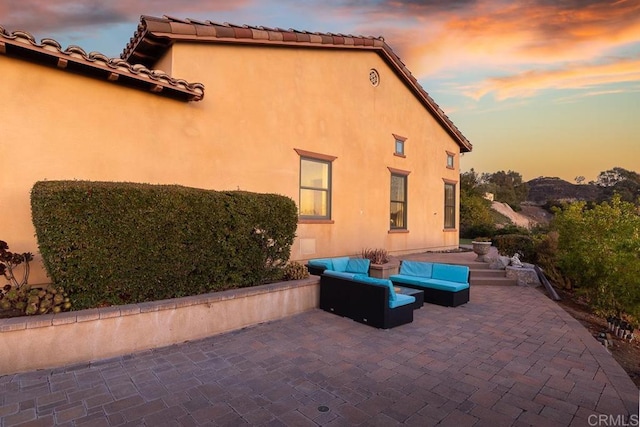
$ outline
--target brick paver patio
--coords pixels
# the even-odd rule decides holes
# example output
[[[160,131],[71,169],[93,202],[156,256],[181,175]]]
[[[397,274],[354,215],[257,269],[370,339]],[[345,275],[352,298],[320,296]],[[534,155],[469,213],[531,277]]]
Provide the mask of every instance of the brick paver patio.
[[[475,286],[471,291],[471,302],[455,309],[427,304],[415,313],[413,323],[389,330],[379,330],[318,310],[198,341],[89,364],[0,377],[0,426],[52,426],[106,426],[287,425],[297,426],[330,425],[509,426],[581,426],[598,425],[596,415],[634,417],[638,414],[638,390],[623,370],[587,330],[538,290],[524,287]]]

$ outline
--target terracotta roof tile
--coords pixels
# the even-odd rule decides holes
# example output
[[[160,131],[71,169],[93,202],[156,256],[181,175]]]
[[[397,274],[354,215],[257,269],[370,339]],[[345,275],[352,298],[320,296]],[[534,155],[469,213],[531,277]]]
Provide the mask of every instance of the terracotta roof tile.
[[[201,100],[204,95],[204,86],[199,83],[189,83],[181,79],[176,79],[159,70],[152,70],[141,64],[133,65],[120,58],[110,58],[98,52],[88,53],[80,47],[72,45],[63,50],[61,45],[57,41],[48,38],[42,39],[40,43],[29,33],[22,31],[8,32],[0,25],[0,53],[9,56],[21,58],[47,65],[76,72],[94,77],[98,77],[121,84],[144,89],[154,92],[158,92],[171,97],[186,100]]]
[[[472,151],[472,145],[417,81],[406,66],[387,44],[382,37],[356,36],[349,34],[313,33],[291,29],[260,27],[244,25],[240,26],[227,23],[220,24],[210,21],[201,21],[190,19],[179,19],[167,16],[161,18],[143,15],[135,33],[121,55],[122,58],[132,63],[139,62],[150,68],[175,41],[191,41],[214,42],[221,39],[228,43],[241,39],[243,43],[268,44],[287,46],[300,46],[310,48],[331,48],[372,50],[378,53],[397,73],[414,94],[457,142],[463,152]]]
[[[235,38],[235,33],[234,29],[227,26],[215,25],[216,33],[216,37],[221,38]]]
[[[253,38],[253,33],[251,29],[247,28],[235,28],[234,30],[236,39],[237,38]]]

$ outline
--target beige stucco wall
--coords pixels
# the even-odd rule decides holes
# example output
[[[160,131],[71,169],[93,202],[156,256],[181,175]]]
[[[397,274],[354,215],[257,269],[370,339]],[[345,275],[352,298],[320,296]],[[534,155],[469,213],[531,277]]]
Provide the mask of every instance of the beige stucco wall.
[[[0,171],[0,239],[8,241],[12,251],[37,251],[30,215],[29,191],[35,181],[62,179],[128,181],[182,185],[219,190],[237,189],[284,194],[298,201],[299,157],[294,148],[338,157],[333,163],[333,224],[300,224],[292,252],[293,259],[358,253],[364,248],[383,247],[394,254],[457,247],[458,231],[444,231],[444,179],[459,181],[458,156],[455,169],[446,169],[446,151],[459,153],[459,147],[432,117],[376,53],[331,49],[299,49],[224,45],[178,44],[158,64],[177,77],[206,84],[205,98],[202,102],[184,103],[107,82],[0,56],[0,71],[4,77],[0,87],[0,125],[2,129],[3,165]],[[389,233],[390,167],[411,172],[408,181],[408,233]],[[394,134],[406,137],[405,158],[394,156]],[[381,85],[373,88],[368,77],[370,68],[379,70]],[[47,281],[42,271],[35,267],[32,283]]]

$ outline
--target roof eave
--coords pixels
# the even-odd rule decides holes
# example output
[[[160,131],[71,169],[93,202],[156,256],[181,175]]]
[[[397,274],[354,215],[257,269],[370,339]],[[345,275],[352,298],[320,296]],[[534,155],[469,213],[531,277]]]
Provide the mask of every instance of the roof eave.
[[[183,101],[200,101],[204,95],[204,86],[199,83],[189,83],[183,80],[173,78],[161,71],[149,69],[140,65],[132,65],[121,59],[108,57],[96,52],[87,53],[78,46],[70,46],[64,51],[57,41],[50,39],[44,39],[38,44],[32,35],[23,31],[6,32],[0,25],[0,55],[12,57],[104,80],[147,91]]]

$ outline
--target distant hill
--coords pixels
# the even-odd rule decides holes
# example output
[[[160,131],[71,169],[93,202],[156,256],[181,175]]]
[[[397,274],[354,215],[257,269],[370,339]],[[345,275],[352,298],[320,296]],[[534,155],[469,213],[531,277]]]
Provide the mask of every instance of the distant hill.
[[[544,205],[548,200],[569,201],[574,201],[578,200],[589,201],[598,200],[601,192],[600,186],[588,184],[573,184],[559,178],[553,177],[540,177],[527,182],[529,189],[527,202],[539,205]]]

